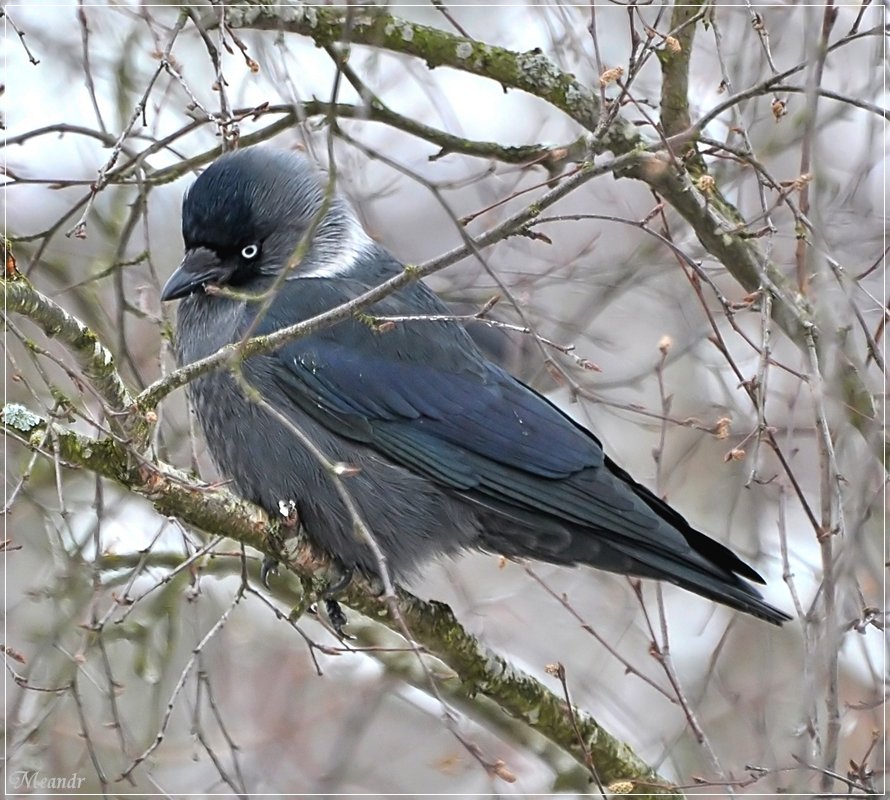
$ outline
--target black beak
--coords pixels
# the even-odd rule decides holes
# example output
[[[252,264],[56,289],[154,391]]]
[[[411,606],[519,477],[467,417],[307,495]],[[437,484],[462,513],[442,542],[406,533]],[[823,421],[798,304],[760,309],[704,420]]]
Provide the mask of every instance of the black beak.
[[[161,301],[167,301],[181,298],[200,290],[207,284],[223,284],[230,277],[230,272],[222,265],[218,256],[211,250],[202,247],[198,247],[187,251],[181,263],[167,281],[161,293]]]

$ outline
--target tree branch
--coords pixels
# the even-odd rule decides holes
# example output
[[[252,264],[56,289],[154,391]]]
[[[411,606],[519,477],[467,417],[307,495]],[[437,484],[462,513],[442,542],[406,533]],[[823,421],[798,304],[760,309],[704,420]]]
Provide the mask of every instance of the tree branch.
[[[60,339],[75,358],[82,373],[106,404],[112,427],[126,438],[139,442],[145,441],[150,425],[143,415],[132,414],[134,399],[118,373],[112,353],[106,348],[91,329],[56,303],[35,289],[29,281],[17,272],[2,282],[5,304],[5,313],[12,311],[25,316],[41,328],[48,337]]]
[[[85,469],[116,482],[132,492],[150,501],[158,512],[165,516],[174,516],[207,532],[228,536],[271,555],[275,554],[280,540],[279,527],[258,507],[240,499],[227,490],[195,482],[185,473],[163,462],[143,462],[137,466],[132,465],[132,452],[122,443],[112,438],[93,438],[52,422],[19,404],[8,404],[3,407],[0,423],[5,433],[12,436],[29,448],[49,457],[57,456],[68,467]]]
[[[281,524],[272,521],[262,509],[221,488],[195,483],[184,473],[160,461],[130,468],[128,449],[111,438],[97,439],[69,430],[17,404],[7,404],[0,414],[2,429],[28,447],[74,468],[86,469],[114,481],[135,494],[148,499],[159,513],[176,518],[209,534],[233,539],[280,559]],[[533,677],[511,666],[506,660],[465,631],[446,604],[423,601],[403,590],[398,591],[398,608],[416,641],[451,667],[461,680],[458,693],[469,700],[480,694],[497,704],[502,710],[547,737],[582,763],[585,754],[563,700]],[[596,763],[599,774],[606,783],[640,783],[642,793],[663,795],[673,793],[670,784],[657,776],[628,746],[614,738],[583,710],[573,709],[574,719]],[[400,633],[388,607],[355,583],[343,595],[344,602],[359,613]],[[304,588],[303,601],[324,587],[320,561],[305,543],[301,543],[297,559],[288,562]],[[120,556],[112,556],[111,565],[119,568],[124,562]],[[653,792],[653,784],[665,787]]]
[[[227,8],[226,22],[229,27],[289,32],[311,37],[319,47],[344,42],[366,45],[423,58],[430,68],[446,66],[495,80],[505,88],[520,89],[544,100],[590,130],[595,130],[600,115],[599,98],[573,76],[560,70],[538,49],[519,53],[393,16],[381,8],[344,9],[295,3],[286,5],[240,5]],[[219,22],[212,15],[204,22],[209,29]]]
[[[691,124],[688,100],[689,66],[691,58],[695,32],[695,19],[701,12],[702,0],[685,4],[675,4],[672,9],[670,29],[676,33],[672,38],[672,42],[657,52],[662,68],[662,84],[660,104],[662,132],[669,137],[688,129]]]

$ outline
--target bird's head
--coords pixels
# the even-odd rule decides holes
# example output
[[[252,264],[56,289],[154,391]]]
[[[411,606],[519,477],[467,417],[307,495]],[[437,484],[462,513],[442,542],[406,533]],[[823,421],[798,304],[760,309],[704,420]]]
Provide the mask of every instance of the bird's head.
[[[161,300],[173,300],[201,291],[208,285],[231,286],[248,290],[264,278],[276,275],[291,262],[304,235],[316,224],[311,244],[296,269],[302,274],[333,275],[346,273],[355,261],[357,253],[372,244],[347,202],[335,193],[323,220],[316,223],[316,218],[323,207],[326,184],[303,155],[261,146],[225,154],[204,171],[183,198],[182,231],[186,251],[182,262],[163,288]]]

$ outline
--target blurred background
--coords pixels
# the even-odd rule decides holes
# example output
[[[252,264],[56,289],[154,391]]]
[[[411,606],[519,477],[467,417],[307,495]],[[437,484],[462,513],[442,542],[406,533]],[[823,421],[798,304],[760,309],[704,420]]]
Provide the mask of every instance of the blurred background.
[[[886,113],[883,7],[842,7],[831,27],[827,57],[817,58],[826,10],[793,4],[752,9],[740,4],[714,7],[696,21],[689,82],[690,116],[699,120],[733,95],[748,92],[705,125],[702,149],[709,171],[777,267],[804,290],[817,311],[824,380],[814,381],[807,351],[786,337],[726,268],[706,253],[689,227],[642,182],[605,173],[543,212],[536,234],[505,239],[428,279],[462,313],[472,314],[498,294],[491,318],[544,337],[473,325],[490,354],[597,434],[613,459],[764,575],[766,598],[796,618],[779,630],[668,586],[642,585],[642,603],[626,579],[589,570],[507,562],[486,553],[430,564],[408,589],[449,605],[469,632],[563,696],[547,664],[563,663],[571,698],[668,780],[700,795],[879,791],[883,790],[885,641],[884,471],[879,426],[854,426],[844,384],[853,370],[881,407],[883,381]],[[406,653],[349,652],[313,617],[298,620],[299,632],[272,613],[289,609],[268,592],[236,600],[240,579],[236,542],[223,541],[213,567],[172,571],[170,565],[207,546],[211,538],[158,514],[149,503],[89,472],[65,468],[6,438],[6,776],[8,793],[24,773],[84,778],[70,794],[451,793],[465,796],[588,791],[587,770],[532,731],[476,704],[457,705],[461,732],[516,776],[513,784],[489,775],[443,724],[441,708]],[[441,145],[371,118],[355,85],[338,73],[331,53],[293,32],[217,28],[222,6],[198,6],[180,26],[177,6],[29,4],[5,6],[4,215],[18,266],[38,289],[88,325],[113,353],[124,380],[135,392],[174,368],[170,340],[175,311],[159,303],[159,289],[182,255],[179,210],[183,193],[221,147],[260,141],[305,150],[324,170],[333,152],[339,189],[352,200],[369,232],[406,263],[420,264],[462,244],[461,227],[477,236],[544,195],[571,158],[551,173],[539,165],[442,151]],[[512,5],[388,4],[398,17],[517,51],[539,51],[599,95],[618,97],[616,83],[599,83],[604,70],[622,67],[628,85],[619,113],[657,143],[661,50],[672,47],[671,5],[573,7],[533,2]],[[350,46],[349,69],[391,112],[469,141],[568,148],[585,131],[544,100],[480,77],[369,46]],[[43,415],[63,410],[73,429],[100,434],[102,403],[67,371],[71,356],[21,315],[5,316],[6,398]],[[153,445],[155,456],[210,481],[218,477],[180,389],[164,401]],[[395,633],[347,610],[358,645],[393,647]],[[306,112],[333,99],[354,108],[353,119]],[[125,782],[116,780],[161,732],[164,740]],[[799,256],[801,192],[807,192],[808,248]],[[766,387],[759,408],[740,384],[756,378]],[[834,457],[820,449],[819,417],[825,419]],[[699,281],[676,251],[699,263],[710,284]],[[652,656],[653,641],[670,650],[669,667]],[[774,88],[763,81],[798,66]],[[762,433],[765,420],[786,465]]]

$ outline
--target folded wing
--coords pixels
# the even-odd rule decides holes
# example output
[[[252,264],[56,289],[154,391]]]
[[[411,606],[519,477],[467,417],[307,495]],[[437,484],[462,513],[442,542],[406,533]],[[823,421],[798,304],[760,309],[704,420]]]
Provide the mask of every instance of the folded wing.
[[[310,337],[289,344],[273,355],[275,379],[290,400],[339,435],[370,445],[385,456],[461,494],[501,521],[492,527],[493,546],[513,555],[521,553],[563,563],[588,563],[613,570],[664,578],[711,598],[778,622],[783,617],[737,576],[761,582],[760,576],[723,546],[690,527],[684,518],[604,456],[600,442],[539,394],[485,359],[459,324],[446,320],[414,319],[381,326],[351,318]],[[443,315],[448,311],[420,284],[384,300],[372,310],[378,316]],[[290,320],[304,280],[291,282],[276,304],[286,303]],[[360,289],[343,281],[328,307],[354,296]],[[274,306],[258,332],[278,328]]]

